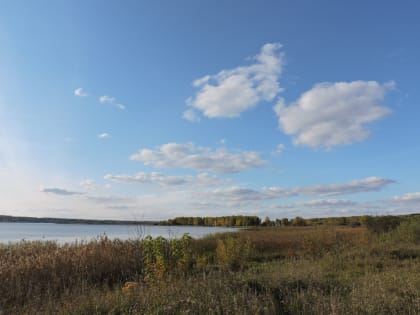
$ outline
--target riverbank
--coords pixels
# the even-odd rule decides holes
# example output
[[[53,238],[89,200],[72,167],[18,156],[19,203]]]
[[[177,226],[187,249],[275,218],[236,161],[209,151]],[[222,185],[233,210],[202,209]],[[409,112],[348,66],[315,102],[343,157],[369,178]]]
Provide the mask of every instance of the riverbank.
[[[357,227],[328,226],[308,227],[268,227],[209,236],[202,239],[193,239],[186,235],[179,239],[153,238],[127,241],[111,240],[104,237],[91,242],[60,246],[53,242],[22,242],[17,244],[0,246],[0,308],[6,314],[175,314],[182,313],[205,314],[211,313],[240,314],[420,314],[420,222],[415,218],[382,231],[365,226]]]

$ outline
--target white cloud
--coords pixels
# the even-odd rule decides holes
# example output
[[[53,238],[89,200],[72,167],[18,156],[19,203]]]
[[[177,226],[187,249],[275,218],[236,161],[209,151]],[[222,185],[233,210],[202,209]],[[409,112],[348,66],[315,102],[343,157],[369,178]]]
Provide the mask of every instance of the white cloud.
[[[263,188],[264,193],[272,198],[286,198],[295,196],[299,195],[295,190],[280,188],[282,187],[267,187]]]
[[[239,202],[248,201],[254,201],[271,199],[272,198],[268,195],[259,191],[238,186],[233,186],[227,188],[214,190],[211,194],[213,198],[217,200],[228,201],[235,201]]]
[[[420,192],[411,192],[413,193],[408,193],[401,195],[394,196],[393,198],[381,201],[382,204],[379,204],[378,208],[386,209],[386,213],[398,213],[403,214],[412,213],[416,213],[420,212]]]
[[[243,196],[247,200],[251,199],[256,200],[264,200],[286,198],[298,196],[331,196],[342,195],[374,191],[378,191],[387,185],[396,181],[375,177],[369,177],[365,179],[355,180],[346,183],[325,185],[319,185],[302,187],[290,188],[290,189],[278,187],[264,187],[261,191],[244,188],[236,186],[217,190],[212,193],[218,195],[222,198],[235,200],[239,200]],[[335,201],[326,201],[331,202]]]
[[[280,156],[283,152],[285,149],[285,145],[283,144],[278,144],[276,147],[275,151],[272,152],[272,155],[276,157]]]
[[[404,203],[415,203],[419,202],[420,204],[420,192],[416,192],[412,193],[408,193],[403,195],[398,196],[394,196],[392,199],[393,202]]]
[[[107,103],[111,104],[116,100],[114,99],[116,98],[112,97],[106,95],[101,96],[99,98],[99,102],[102,103]]]
[[[312,200],[300,202],[295,203],[296,206],[317,207],[340,207],[353,206],[357,204],[357,202],[347,199],[326,199],[322,200]]]
[[[99,134],[96,136],[100,139],[106,139],[110,138],[110,134],[106,133],[103,133]]]
[[[254,57],[254,63],[247,66],[240,66],[236,68],[227,70],[223,70],[215,75],[207,75],[194,81],[192,85],[198,89],[197,94],[186,101],[188,105],[203,112],[204,115],[210,118],[223,117],[237,117],[242,112],[257,106],[261,101],[272,101],[281,90],[278,80],[281,74],[284,63],[284,55],[280,51],[281,45],[277,43],[268,43],[263,46],[259,54]]]
[[[212,176],[206,173],[201,173],[195,176],[185,175],[187,176],[169,176],[154,172],[148,173],[141,172],[133,175],[113,175],[109,174],[104,176],[104,179],[111,180],[117,182],[127,183],[146,184],[158,184],[164,186],[173,186],[186,185],[213,186],[222,184],[226,182],[214,176]]]
[[[184,119],[193,122],[199,122],[200,120],[200,118],[194,110],[189,109],[184,111],[183,116]]]
[[[322,83],[316,85],[310,90],[306,92],[295,102],[286,107],[282,98],[274,108],[278,116],[280,126],[285,133],[294,136],[293,140],[296,145],[304,145],[312,147],[320,147],[329,148],[339,145],[345,145],[364,140],[369,136],[370,132],[365,124],[381,119],[392,111],[382,104],[387,91],[395,86],[394,82],[382,84],[375,81],[354,81],[352,82]]]
[[[41,188],[40,191],[46,193],[50,193],[52,194],[64,196],[79,195],[83,194],[82,192],[72,191],[60,188],[52,187],[50,188]]]
[[[81,88],[76,88],[74,91],[74,95],[79,97],[83,97],[88,96],[88,93],[84,91],[84,89],[80,87]]]
[[[167,143],[161,146],[158,150],[142,149],[138,152],[130,156],[130,160],[140,161],[147,165],[152,165],[159,168],[184,168],[202,171],[209,171],[219,173],[236,173],[247,169],[259,167],[266,163],[261,158],[259,153],[252,151],[245,151],[237,150],[233,152],[229,152],[226,148],[219,148],[215,150],[204,147],[197,147],[192,144]]]
[[[300,195],[310,195],[327,196],[331,196],[351,194],[365,192],[379,191],[387,185],[396,182],[393,180],[384,178],[376,177],[367,177],[369,178],[355,180],[345,183],[334,184],[324,185],[320,185],[310,186],[299,188],[293,190]]]
[[[95,180],[89,179],[85,179],[80,182],[80,186],[83,187],[84,190],[89,191],[93,191],[97,188]]]
[[[117,195],[100,195],[98,196],[88,196],[85,198],[89,201],[99,204],[110,204],[129,203],[135,203],[137,199],[129,196]]]
[[[116,175],[108,174],[104,176],[104,179],[118,182],[127,183],[142,183],[140,184],[149,183],[150,179],[147,173],[137,173],[139,174],[131,175]]]
[[[115,105],[118,109],[123,110],[125,110],[125,106],[122,104],[120,103]]]

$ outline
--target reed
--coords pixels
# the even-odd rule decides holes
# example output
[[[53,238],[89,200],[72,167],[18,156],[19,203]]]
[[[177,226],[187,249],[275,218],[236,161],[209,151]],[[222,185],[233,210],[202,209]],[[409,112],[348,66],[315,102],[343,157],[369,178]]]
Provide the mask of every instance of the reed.
[[[89,242],[60,245],[54,242],[24,242],[0,246],[0,313],[11,314],[178,314],[186,313],[209,314],[420,314],[420,223],[414,219],[384,231],[372,231],[365,227],[321,226],[291,227],[268,227],[215,235],[196,240],[186,235],[180,239],[150,238],[126,241],[113,240],[101,237]]]

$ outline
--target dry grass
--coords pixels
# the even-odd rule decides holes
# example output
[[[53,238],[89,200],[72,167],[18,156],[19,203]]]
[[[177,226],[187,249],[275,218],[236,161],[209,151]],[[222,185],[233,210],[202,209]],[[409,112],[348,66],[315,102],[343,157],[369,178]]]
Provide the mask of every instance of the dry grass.
[[[51,242],[26,242],[0,247],[0,309],[6,314],[254,314],[420,314],[420,244],[414,234],[398,230],[378,236],[371,233],[364,228],[336,227],[284,227],[280,228],[264,228],[231,234],[220,234],[197,240],[186,238],[179,240],[150,239],[146,241],[113,241],[103,238],[87,243],[60,246]]]

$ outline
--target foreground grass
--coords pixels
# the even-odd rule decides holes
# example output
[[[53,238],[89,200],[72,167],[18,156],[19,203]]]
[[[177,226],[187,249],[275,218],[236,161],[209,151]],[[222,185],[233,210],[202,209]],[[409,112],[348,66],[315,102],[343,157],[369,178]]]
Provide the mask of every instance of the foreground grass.
[[[0,309],[6,314],[250,314],[420,314],[420,251],[419,224],[411,222],[391,232],[374,235],[362,227],[299,227],[265,228],[229,234],[220,234],[197,240],[187,237],[177,240],[166,240],[162,238],[133,241],[114,241],[104,238],[91,242],[60,246],[51,242],[25,242],[0,247]]]

